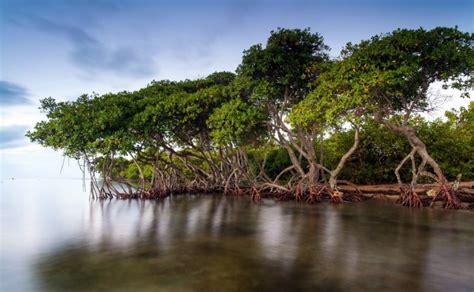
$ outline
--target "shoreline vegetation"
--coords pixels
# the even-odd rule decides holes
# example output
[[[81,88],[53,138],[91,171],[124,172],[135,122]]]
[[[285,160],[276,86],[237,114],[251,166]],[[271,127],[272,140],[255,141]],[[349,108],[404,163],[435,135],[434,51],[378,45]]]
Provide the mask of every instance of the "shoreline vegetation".
[[[335,203],[346,202],[360,202],[370,200],[382,200],[400,203],[401,199],[400,189],[398,184],[383,184],[357,185],[347,182],[341,182],[338,189],[341,193],[342,200]],[[108,198],[113,198],[125,200],[132,199],[161,199],[173,195],[194,195],[217,194],[222,194],[223,190],[206,188],[201,189],[195,188],[189,189],[185,188],[177,189],[158,195],[140,191],[140,188],[136,188],[141,181],[127,179],[124,187],[115,185],[115,195]],[[240,188],[239,192],[227,192],[231,195],[250,196],[254,202],[259,202],[263,199],[274,199],[278,201],[290,201],[292,200],[311,203],[307,195],[298,200],[295,197],[287,196],[282,192],[270,190],[265,192],[261,192],[259,197],[255,199],[252,189],[244,188]],[[443,200],[432,200],[439,186],[437,183],[428,183],[426,184],[418,184],[415,190],[421,201],[423,206],[445,208]],[[456,194],[459,199],[460,203],[459,209],[463,209],[474,210],[474,181],[465,181],[459,183],[456,189]],[[322,193],[320,202],[328,201],[334,203],[329,193]]]
[[[421,116],[433,110],[443,96],[433,91],[433,84],[457,90],[467,99],[474,84],[474,34],[460,31],[456,28],[437,27],[433,29],[399,29],[393,32],[374,36],[357,44],[348,43],[337,58],[330,58],[322,36],[307,29],[279,29],[272,31],[265,45],[257,44],[244,51],[242,61],[235,72],[217,72],[201,79],[177,81],[160,80],[136,91],[103,94],[84,94],[74,101],[62,102],[49,97],[42,100],[40,110],[46,114],[46,120],[38,123],[27,135],[33,142],[64,152],[65,156],[77,159],[84,173],[89,172],[91,179],[91,196],[98,199],[115,198],[157,199],[180,193],[222,193],[226,195],[249,195],[257,203],[264,197],[316,203],[327,200],[333,203],[368,199],[358,184],[396,184],[389,191],[398,191],[400,204],[410,207],[432,206],[438,204],[450,209],[467,208],[462,201],[468,180],[474,180],[474,101],[466,108],[445,112],[446,120],[428,121]],[[427,183],[433,183],[428,190],[419,190]]]

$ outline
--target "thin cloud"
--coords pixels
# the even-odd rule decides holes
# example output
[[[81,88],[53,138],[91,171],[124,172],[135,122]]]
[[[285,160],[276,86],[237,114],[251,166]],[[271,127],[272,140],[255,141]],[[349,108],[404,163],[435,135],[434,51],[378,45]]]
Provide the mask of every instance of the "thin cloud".
[[[17,84],[11,82],[5,81],[0,80],[0,105],[5,106],[18,105],[29,104],[30,100],[26,97],[29,95],[27,89]]]
[[[5,149],[18,147],[27,144],[27,139],[25,136],[25,134],[28,128],[24,126],[11,126],[7,127],[4,127],[0,128],[0,149]]]
[[[29,18],[34,26],[48,33],[63,37],[71,43],[73,47],[70,57],[73,63],[85,71],[90,73],[99,70],[105,70],[128,75],[133,75],[140,77],[151,75],[155,71],[152,62],[148,59],[138,55],[132,48],[124,47],[116,49],[109,49],[102,43],[84,30],[78,27],[64,24],[56,23],[44,18],[35,16]]]

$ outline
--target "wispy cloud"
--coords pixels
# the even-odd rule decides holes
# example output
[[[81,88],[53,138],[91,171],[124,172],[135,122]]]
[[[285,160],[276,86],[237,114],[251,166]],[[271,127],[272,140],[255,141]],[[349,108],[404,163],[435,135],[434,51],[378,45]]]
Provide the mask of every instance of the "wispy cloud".
[[[4,127],[0,128],[0,149],[5,149],[12,148],[27,144],[27,139],[25,136],[25,134],[28,128],[24,126],[11,126],[7,127]]]
[[[17,84],[11,82],[5,81],[0,80],[0,105],[4,106],[28,104],[31,101],[26,97],[29,95],[27,89]]]
[[[66,40],[70,42],[73,48],[70,57],[73,63],[84,71],[91,73],[96,71],[105,70],[120,74],[131,75],[139,77],[147,76],[153,73],[155,68],[150,60],[144,56],[140,56],[133,48],[129,47],[109,48],[86,31],[77,26],[53,22],[45,18],[30,15],[29,19],[34,26],[39,29],[48,33],[65,38]]]

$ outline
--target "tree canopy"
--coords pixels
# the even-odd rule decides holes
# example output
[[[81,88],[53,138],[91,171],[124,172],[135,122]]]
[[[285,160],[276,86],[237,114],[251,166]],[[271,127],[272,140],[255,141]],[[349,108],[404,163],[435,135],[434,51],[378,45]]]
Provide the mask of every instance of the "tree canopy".
[[[274,193],[279,199],[292,199],[316,202],[327,196],[333,203],[357,198],[343,195],[337,186],[340,181],[368,182],[397,180],[402,190],[402,204],[420,207],[421,201],[414,190],[418,180],[433,179],[442,186],[435,198],[444,198],[447,207],[458,207],[454,189],[447,186],[447,177],[452,178],[455,172],[465,173],[472,171],[473,141],[472,106],[447,113],[447,120],[426,121],[418,115],[431,109],[432,84],[439,82],[445,87],[459,90],[467,98],[474,84],[474,34],[452,28],[440,27],[432,29],[399,29],[389,33],[374,36],[357,44],[348,43],[337,58],[330,58],[322,36],[307,29],[291,29],[279,28],[271,33],[265,45],[257,44],[244,51],[242,61],[235,72],[216,72],[200,79],[179,81],[161,80],[135,91],[102,94],[84,94],[73,101],[61,102],[49,97],[42,100],[40,110],[46,113],[46,120],[40,122],[26,135],[33,141],[63,152],[67,156],[84,160],[93,176],[100,175],[104,183],[99,187],[98,180],[94,179],[96,193],[99,197],[120,196],[151,198],[181,191],[222,191],[240,194],[247,191],[258,201],[263,193]],[[445,149],[456,151],[461,157],[471,157],[465,164],[454,167],[448,163]],[[127,172],[139,177],[140,184],[127,181]],[[117,191],[114,180],[126,185],[129,191]],[[386,170],[387,164],[396,174],[392,177]],[[385,158],[373,172],[368,170]],[[405,167],[411,160],[411,170]]]

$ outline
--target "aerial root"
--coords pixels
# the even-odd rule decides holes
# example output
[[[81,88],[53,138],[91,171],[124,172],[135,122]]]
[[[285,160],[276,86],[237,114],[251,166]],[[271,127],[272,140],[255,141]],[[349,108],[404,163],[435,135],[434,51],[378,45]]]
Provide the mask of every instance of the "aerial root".
[[[252,201],[257,203],[261,202],[262,198],[261,199],[261,195],[258,189],[254,186],[252,186],[250,191],[251,195],[251,197]]]
[[[301,201],[303,197],[303,190],[300,184],[297,184],[296,188],[295,189],[293,194],[294,196],[295,201]]]
[[[435,201],[439,199],[444,201],[444,208],[449,209],[458,209],[462,207],[461,203],[454,190],[449,186],[445,183],[443,183],[436,194],[433,198],[431,203],[430,206],[433,207]]]
[[[285,201],[289,201],[295,199],[295,197],[293,193],[290,191],[279,190],[275,191],[276,195],[274,196],[278,199],[276,200]]]
[[[307,198],[306,201],[307,202],[311,204],[321,202],[323,198],[323,193],[328,193],[328,191],[327,187],[326,187],[322,185],[318,186],[311,186],[309,189],[309,193]]]
[[[244,191],[239,187],[230,187],[223,193],[226,195],[240,196],[244,194]]]
[[[401,193],[400,198],[398,202],[399,203],[403,206],[412,207],[423,207],[423,204],[420,197],[419,196],[412,188],[405,188],[401,187]]]
[[[167,197],[170,193],[164,190],[156,188],[151,188],[153,189],[139,190],[135,192],[127,193],[120,193],[119,195],[121,199],[159,199]]]

